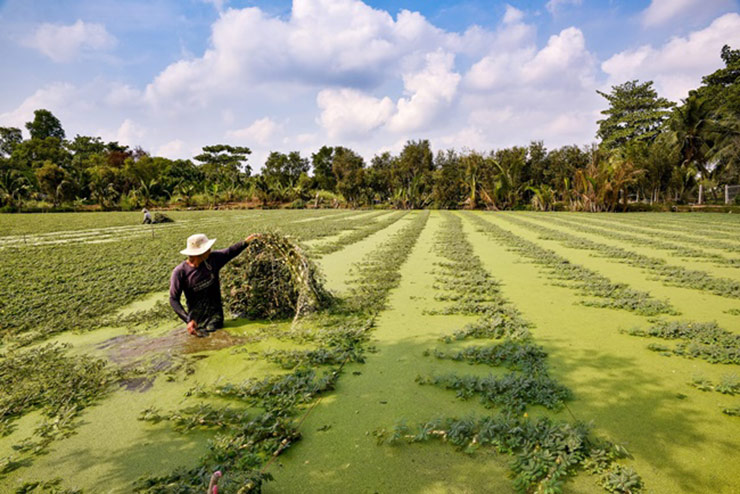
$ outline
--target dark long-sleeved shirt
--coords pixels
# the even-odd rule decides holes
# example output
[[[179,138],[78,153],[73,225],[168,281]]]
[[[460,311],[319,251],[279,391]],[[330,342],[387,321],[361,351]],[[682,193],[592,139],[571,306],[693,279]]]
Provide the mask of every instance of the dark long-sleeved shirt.
[[[219,316],[223,320],[223,312],[220,288],[219,272],[222,267],[246,248],[247,244],[241,241],[225,249],[212,251],[207,259],[201,262],[196,269],[185,261],[175,267],[172,273],[170,283],[170,304],[179,317],[186,323],[193,319],[199,324],[210,319],[214,316]],[[187,313],[181,303],[181,296],[184,291],[188,310]]]

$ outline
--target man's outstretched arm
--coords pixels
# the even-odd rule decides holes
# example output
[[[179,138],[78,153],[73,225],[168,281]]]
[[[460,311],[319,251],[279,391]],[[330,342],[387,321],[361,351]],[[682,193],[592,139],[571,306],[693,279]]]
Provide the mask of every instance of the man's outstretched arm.
[[[227,248],[219,250],[213,251],[211,255],[217,263],[217,267],[220,268],[246,249],[250,242],[259,236],[259,234],[252,234],[243,241],[238,242]],[[214,257],[213,254],[217,254]]]

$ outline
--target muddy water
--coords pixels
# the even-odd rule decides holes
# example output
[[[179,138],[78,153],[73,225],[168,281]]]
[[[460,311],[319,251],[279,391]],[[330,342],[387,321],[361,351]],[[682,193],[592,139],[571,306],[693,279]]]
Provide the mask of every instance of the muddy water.
[[[222,329],[211,333],[203,337],[195,337],[188,334],[184,328],[177,328],[160,337],[149,337],[145,335],[136,335],[130,334],[116,336],[106,340],[97,345],[97,349],[106,352],[109,359],[124,368],[143,367],[147,369],[148,374],[134,377],[124,380],[122,384],[127,390],[143,392],[151,388],[158,373],[174,370],[185,364],[185,358],[199,360],[208,356],[199,354],[203,352],[214,351],[243,344],[247,339],[243,337],[235,336]]]

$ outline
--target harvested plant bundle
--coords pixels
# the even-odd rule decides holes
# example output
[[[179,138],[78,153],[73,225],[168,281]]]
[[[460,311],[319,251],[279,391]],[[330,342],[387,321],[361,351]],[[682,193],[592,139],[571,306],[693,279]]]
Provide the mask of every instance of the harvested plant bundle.
[[[253,319],[299,317],[328,305],[332,298],[330,294],[323,286],[323,281],[315,264],[306,257],[301,248],[284,236],[273,233],[265,233],[250,242],[244,254],[234,259],[222,273],[222,289],[224,301],[228,310],[236,315]]]
[[[170,223],[175,221],[168,216],[163,213],[157,212],[155,212],[153,219],[153,223]]]

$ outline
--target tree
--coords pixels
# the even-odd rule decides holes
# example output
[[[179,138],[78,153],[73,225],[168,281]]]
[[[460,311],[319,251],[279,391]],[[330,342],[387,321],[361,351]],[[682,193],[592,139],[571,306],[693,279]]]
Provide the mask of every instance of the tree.
[[[599,127],[597,135],[602,141],[602,145],[608,149],[619,147],[633,140],[642,140],[650,142],[656,137],[675,104],[662,97],[658,97],[657,92],[652,87],[653,81],[640,83],[636,79],[617,86],[612,86],[612,90],[609,94],[596,90],[603,97],[609,102],[609,108],[600,112],[608,117],[598,121]]]
[[[365,176],[366,185],[369,187],[373,201],[382,202],[386,201],[390,198],[393,189],[392,182],[392,172],[395,165],[395,159],[389,152],[385,152],[379,155],[376,155],[372,158],[370,167],[366,169]]]
[[[312,153],[311,161],[313,169],[313,175],[317,188],[325,190],[332,191],[336,191],[336,178],[333,173],[332,168],[332,163],[334,150],[332,147],[322,146],[316,153]]]
[[[50,161],[46,161],[42,166],[35,171],[36,178],[39,184],[39,189],[50,198],[51,198],[54,205],[58,205],[62,195],[57,192],[62,187],[62,183],[65,181],[66,175],[65,171],[61,167]]]
[[[237,183],[242,183],[244,178],[250,176],[251,172],[251,166],[246,163],[247,157],[252,151],[246,147],[219,144],[219,145],[206,146],[202,148],[203,152],[193,158],[197,161],[201,162],[201,168],[208,181],[226,183],[226,182]]]
[[[20,129],[13,127],[0,127],[0,158],[8,158],[13,152],[16,146],[20,144],[23,140],[22,134]]]
[[[272,186],[278,185],[284,188],[296,185],[302,173],[308,173],[310,167],[307,159],[301,157],[299,151],[294,151],[287,154],[273,151],[269,154],[261,174],[269,181]]]
[[[404,190],[408,197],[408,208],[420,208],[427,204],[431,201],[434,184],[434,162],[429,140],[407,141],[398,159],[394,163],[392,174],[394,188]]]
[[[350,149],[342,147],[335,147],[332,163],[332,169],[337,181],[337,189],[352,206],[356,205],[365,183],[364,179],[365,165],[364,159],[356,153]]]
[[[682,105],[675,109],[669,122],[669,128],[673,135],[679,152],[682,167],[687,167],[694,164],[705,178],[709,173],[707,166],[707,158],[712,146],[712,134],[714,127],[708,101],[704,98],[694,93],[689,96]]]
[[[435,169],[433,195],[435,206],[439,208],[457,209],[463,200],[465,195],[463,175],[459,156],[454,150],[450,149],[445,151],[439,151],[435,158]]]
[[[54,116],[51,112],[45,109],[39,109],[34,111],[34,120],[31,122],[27,122],[25,125],[30,134],[31,139],[45,139],[48,137],[53,137],[58,138],[61,142],[65,137],[65,133],[58,118]]]

